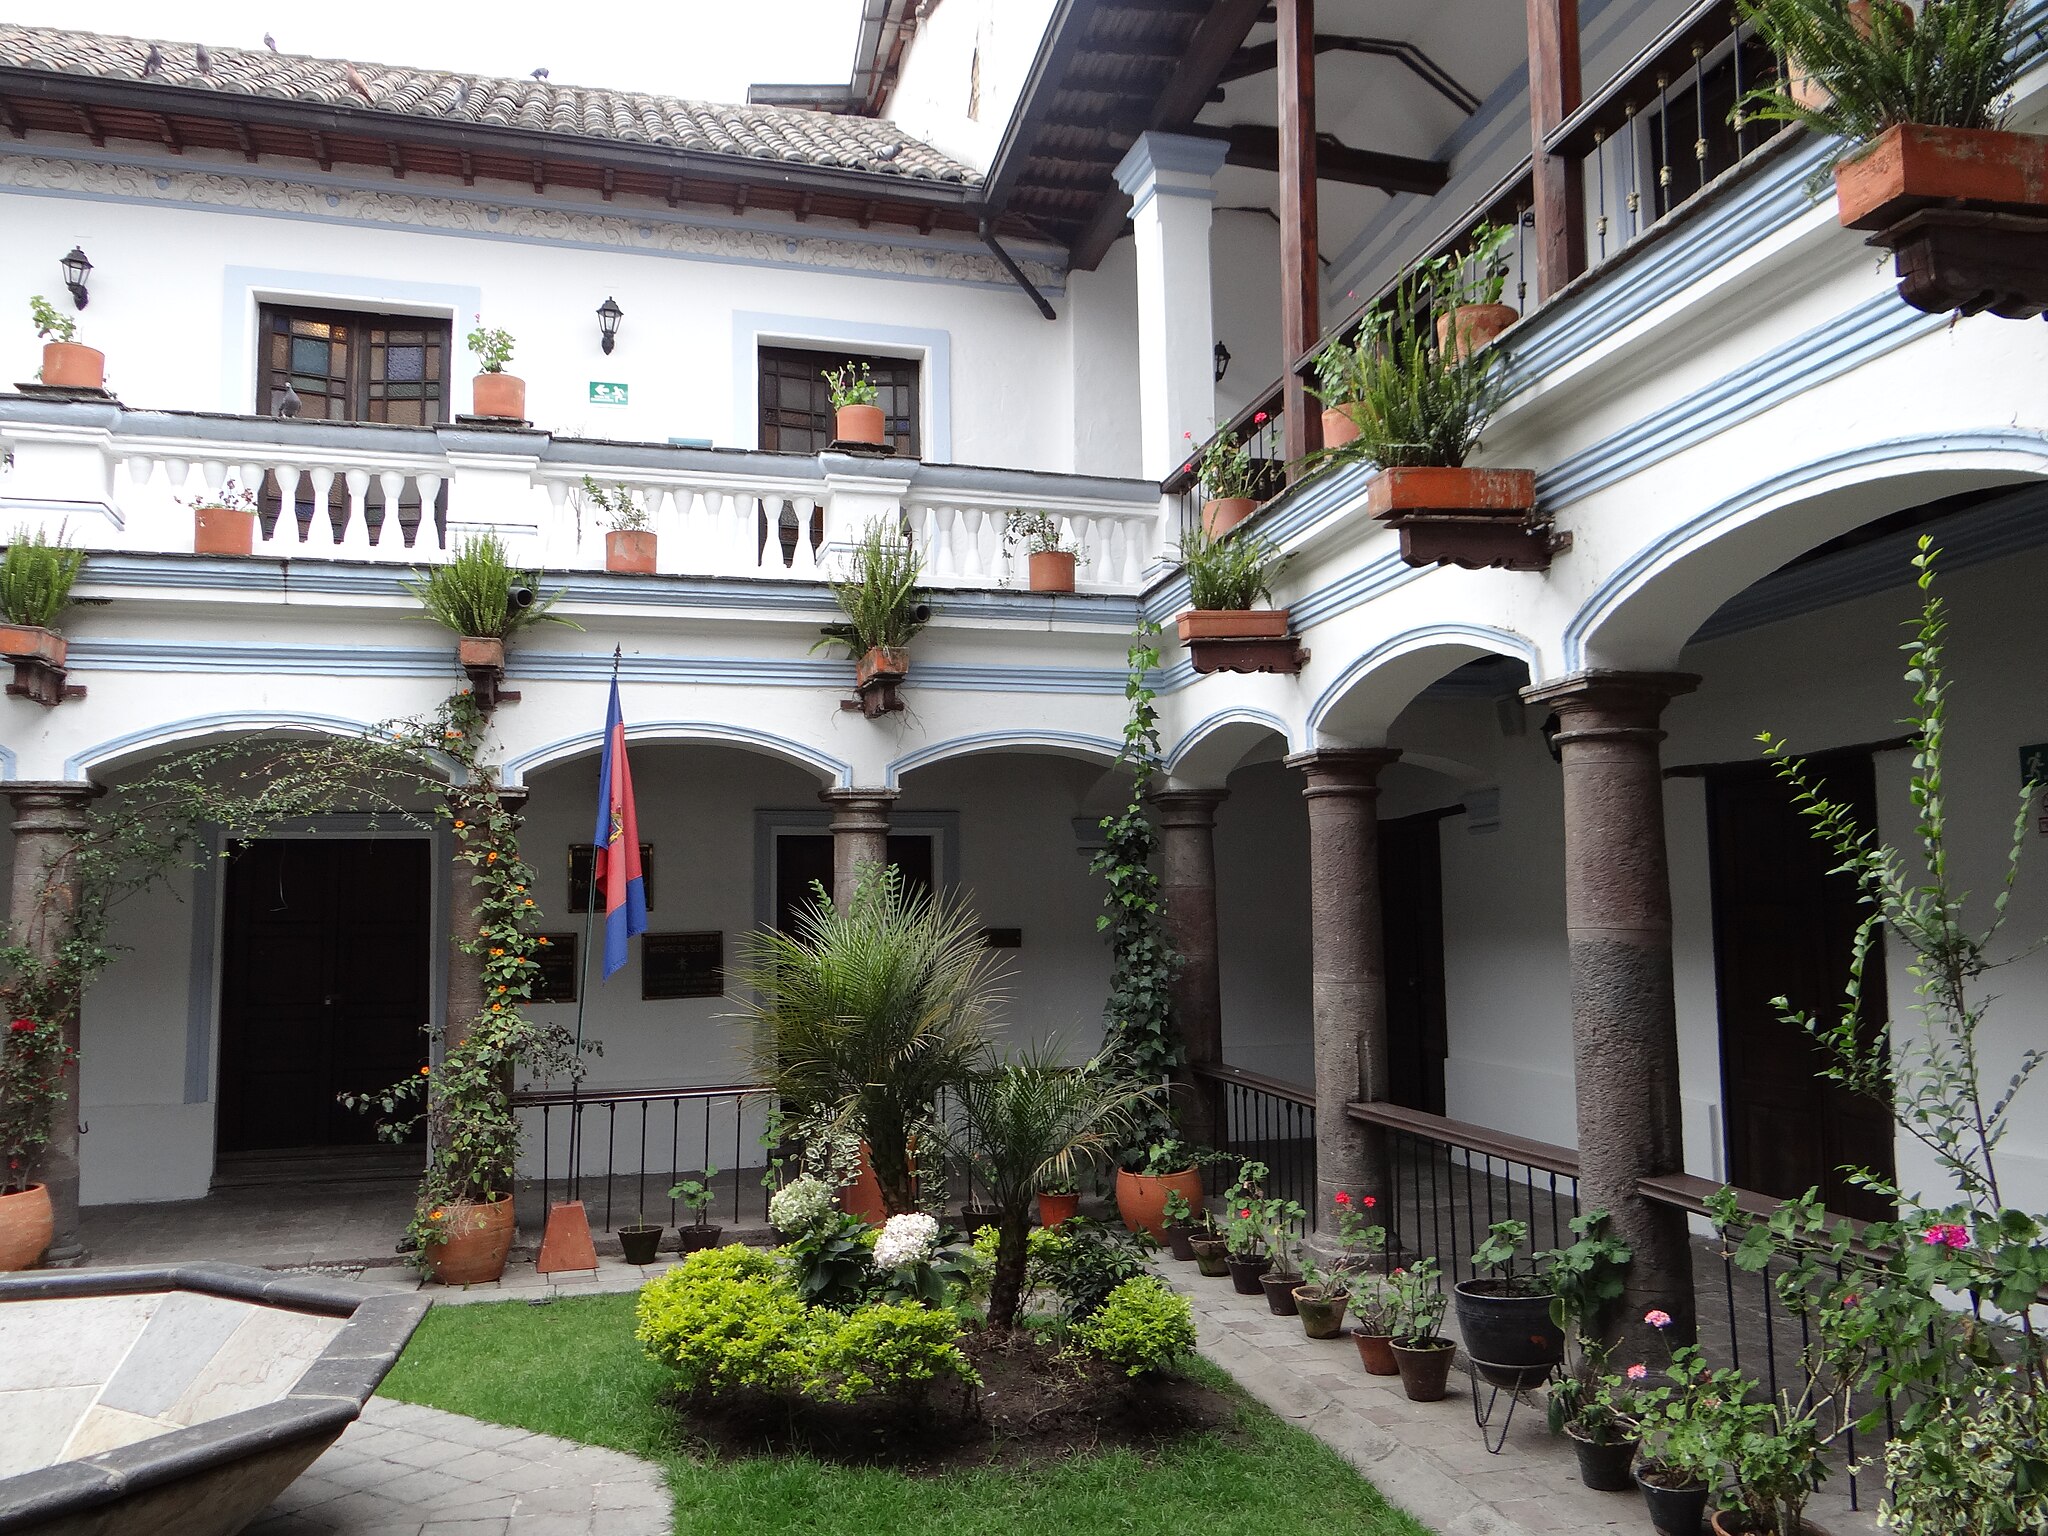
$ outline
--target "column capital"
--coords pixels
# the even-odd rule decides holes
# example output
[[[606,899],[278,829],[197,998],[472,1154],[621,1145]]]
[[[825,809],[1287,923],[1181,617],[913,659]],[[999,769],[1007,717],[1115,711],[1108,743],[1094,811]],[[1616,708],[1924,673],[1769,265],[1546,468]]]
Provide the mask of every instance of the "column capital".
[[[1171,789],[1154,792],[1147,796],[1148,803],[1157,809],[1162,828],[1213,829],[1216,810],[1229,794],[1227,788],[1206,789]]]
[[[1223,141],[1202,136],[1150,130],[1139,135],[1113,172],[1120,188],[1134,200],[1134,212],[1155,195],[1188,196],[1214,201],[1213,179],[1224,164],[1229,147]]]
[[[875,815],[886,815],[889,808],[899,797],[900,791],[882,788],[836,787],[819,791],[819,799],[832,809],[836,820],[844,816]]]
[[[1697,674],[1595,669],[1524,689],[1520,695],[1526,703],[1553,708],[1568,727],[1559,739],[1568,740],[1576,730],[1654,729],[1670,699],[1695,691],[1701,680]]]
[[[1327,795],[1371,797],[1378,793],[1378,776],[1383,769],[1401,756],[1401,750],[1392,748],[1323,748],[1289,755],[1284,760],[1285,766],[1299,770],[1307,780],[1303,793],[1310,798]]]
[[[105,786],[89,781],[23,781],[0,782],[0,791],[12,798],[35,797],[58,801],[73,801],[82,804],[106,793]]]

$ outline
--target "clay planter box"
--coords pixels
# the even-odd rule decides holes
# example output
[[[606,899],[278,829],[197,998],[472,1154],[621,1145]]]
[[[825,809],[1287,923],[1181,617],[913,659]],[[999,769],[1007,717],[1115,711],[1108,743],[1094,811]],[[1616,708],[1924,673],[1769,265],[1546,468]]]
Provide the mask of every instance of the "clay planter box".
[[[104,385],[104,354],[100,351],[74,342],[49,342],[44,345],[41,382],[48,387],[76,389],[102,389]]]
[[[1176,621],[1177,636],[1184,645],[1197,640],[1278,639],[1288,635],[1289,609],[1246,610],[1189,610],[1179,615]]]
[[[1198,674],[1220,672],[1295,674],[1308,659],[1289,632],[1290,611],[1285,609],[1249,610],[1190,610],[1178,616],[1175,627],[1179,640],[1189,648],[1191,663]]]
[[[1203,504],[1202,525],[1204,533],[1213,538],[1221,536],[1253,514],[1259,504],[1255,499],[1246,497],[1210,499]]]
[[[864,689],[872,684],[901,682],[907,675],[909,662],[907,649],[898,647],[872,647],[863,654],[857,663],[857,684]]]
[[[1535,472],[1431,466],[1387,468],[1369,484],[1366,506],[1369,513],[1400,532],[1402,561],[1412,566],[1450,564],[1469,569],[1500,568],[1538,571],[1547,569],[1551,558],[1551,537],[1535,523]]]
[[[1906,124],[1891,128],[1858,156],[1835,167],[1839,220],[1846,228],[1881,231],[1926,207],[1958,202],[1986,211],[2048,211],[2048,136]]]
[[[523,421],[526,414],[526,385],[523,379],[503,372],[477,374],[473,381],[473,414],[479,417]]]
[[[606,568],[610,573],[653,574],[656,568],[657,538],[651,530],[613,530],[605,535]]]
[[[1437,321],[1438,345],[1461,359],[1490,344],[1520,319],[1519,313],[1514,307],[1501,303],[1458,305],[1451,314],[1440,316]]]
[[[47,1187],[42,1184],[35,1184],[15,1193],[0,1195],[0,1272],[25,1270],[37,1264],[53,1239],[53,1211]]]
[[[839,407],[835,410],[835,436],[838,441],[870,444],[880,446],[887,442],[885,415],[878,405],[848,405]]]
[[[256,528],[256,513],[251,510],[212,506],[198,506],[193,509],[195,553],[205,555],[250,555],[253,551]]]
[[[503,639],[496,637],[481,637],[463,636],[458,639],[458,662],[465,668],[488,668],[502,671],[505,652]]]
[[[1033,592],[1056,593],[1072,593],[1075,589],[1077,555],[1069,551],[1035,551],[1028,556],[1029,588]]]
[[[1079,1197],[1075,1194],[1038,1192],[1037,1197],[1039,1220],[1041,1227],[1056,1227],[1073,1218],[1077,1213]]]
[[[0,622],[0,659],[16,663],[30,663],[59,668],[64,666],[68,650],[67,641],[56,632],[39,626],[19,625]]]
[[[514,1234],[513,1201],[509,1196],[489,1203],[453,1202],[446,1207],[440,1238],[422,1245],[420,1257],[431,1277],[447,1285],[467,1285],[494,1282],[502,1276]]]
[[[1199,1168],[1191,1168],[1164,1175],[1150,1175],[1119,1169],[1116,1184],[1116,1201],[1119,1215],[1128,1229],[1135,1231],[1142,1227],[1156,1239],[1161,1239],[1166,1230],[1164,1211],[1167,1194],[1178,1191],[1193,1212],[1200,1213],[1205,1199]]]

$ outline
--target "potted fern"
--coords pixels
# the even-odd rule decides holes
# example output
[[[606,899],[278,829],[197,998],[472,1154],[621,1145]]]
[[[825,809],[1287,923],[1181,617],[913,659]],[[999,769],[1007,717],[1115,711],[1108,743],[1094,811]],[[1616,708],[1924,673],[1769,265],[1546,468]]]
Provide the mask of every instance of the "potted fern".
[[[43,296],[30,298],[31,319],[37,334],[44,344],[40,380],[46,387],[98,391],[104,388],[104,353],[76,342],[76,320],[62,314]]]
[[[466,344],[478,361],[479,371],[473,381],[473,411],[476,417],[524,422],[526,413],[526,385],[524,380],[504,371],[514,352],[515,341],[510,332],[501,328],[484,328],[477,313],[474,327],[466,338]]]
[[[917,588],[923,564],[893,521],[883,518],[872,521],[850,551],[848,578],[831,583],[832,594],[846,618],[825,626],[813,651],[829,645],[844,646],[857,660],[857,688],[868,716],[903,707],[895,692],[906,677],[909,664],[908,643],[929,621],[930,611]]]
[[[882,447],[888,446],[885,415],[878,403],[879,390],[872,377],[870,364],[848,361],[840,367],[823,372],[835,418],[835,441]]]
[[[499,701],[518,697],[501,691],[507,637],[541,620],[579,627],[550,611],[562,593],[538,593],[539,573],[519,571],[510,566],[503,542],[494,534],[483,532],[457,545],[447,563],[416,573],[404,583],[425,609],[427,617],[458,635],[458,661],[471,680],[479,707],[489,713]]]
[[[84,552],[25,528],[16,530],[0,560],[0,658],[12,664],[14,680],[7,691],[45,705],[56,705],[66,696],[65,665],[68,649],[66,639],[49,626],[67,603],[83,562]]]
[[[1020,543],[1026,549],[1030,591],[1071,594],[1075,589],[1079,545],[1068,543],[1061,520],[1050,511],[1015,509],[1006,515],[1003,530],[1003,542],[1007,553]]]
[[[604,514],[609,525],[605,538],[605,569],[613,573],[652,574],[656,571],[657,537],[650,527],[650,518],[636,491],[622,483],[603,488],[586,474],[582,482],[582,492],[586,500]]]

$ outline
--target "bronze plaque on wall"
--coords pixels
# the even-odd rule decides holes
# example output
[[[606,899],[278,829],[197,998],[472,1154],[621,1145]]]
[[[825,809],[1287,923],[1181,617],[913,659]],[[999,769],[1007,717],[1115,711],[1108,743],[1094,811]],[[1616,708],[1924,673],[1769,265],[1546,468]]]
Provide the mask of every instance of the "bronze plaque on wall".
[[[576,1002],[579,976],[580,935],[572,932],[541,935],[547,941],[536,948],[532,957],[540,967],[531,989],[531,1001],[538,1004],[566,1004]]]
[[[723,992],[723,932],[648,933],[641,936],[643,999],[650,1000],[721,996]]]

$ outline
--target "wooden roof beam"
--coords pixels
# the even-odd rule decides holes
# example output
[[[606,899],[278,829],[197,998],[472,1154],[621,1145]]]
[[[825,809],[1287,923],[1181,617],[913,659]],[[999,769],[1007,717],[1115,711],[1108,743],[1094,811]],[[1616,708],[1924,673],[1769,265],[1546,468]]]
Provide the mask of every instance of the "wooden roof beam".
[[[309,138],[313,147],[316,162],[323,172],[331,172],[333,165],[333,156],[324,134],[317,130],[309,130]]]
[[[546,179],[544,160],[537,156],[531,159],[531,180],[533,188],[536,193],[541,193],[545,191]]]
[[[614,168],[607,166],[602,171],[600,192],[602,199],[608,202],[613,200],[616,192],[616,172]]]
[[[82,130],[96,147],[103,147],[106,141],[106,134],[88,107],[82,104],[73,104],[73,110]]]
[[[16,139],[25,138],[27,129],[4,98],[0,98],[0,126],[4,126]]]
[[[158,134],[161,142],[175,154],[183,154],[185,146],[172,121],[167,114],[159,114],[157,118]]]
[[[248,124],[238,120],[233,123],[234,136],[247,162],[254,163],[258,162],[259,155]]]
[[[394,141],[387,146],[387,156],[389,165],[395,177],[401,179],[405,177],[407,168],[401,146]]]
[[[476,177],[473,153],[465,147],[458,152],[460,174],[465,186],[474,186]]]
[[[1354,148],[1327,134],[1317,134],[1316,172],[1319,180],[1372,187],[1386,192],[1434,195],[1448,183],[1448,163]],[[1226,163],[1244,168],[1271,171],[1280,168],[1278,129],[1250,123],[1218,128],[1197,125],[1187,130],[1197,136],[1221,139],[1229,145]]]
[[[666,201],[669,207],[677,207],[681,204],[683,189],[683,179],[679,176],[672,176],[669,181],[668,190],[666,194]]]
[[[1393,58],[1467,116],[1475,114],[1482,101],[1423,50],[1404,40],[1345,34],[1317,33],[1314,39],[1315,53],[1346,52]],[[1277,69],[1277,41],[1268,41],[1238,49],[1220,75],[1218,84],[1228,83]]]

